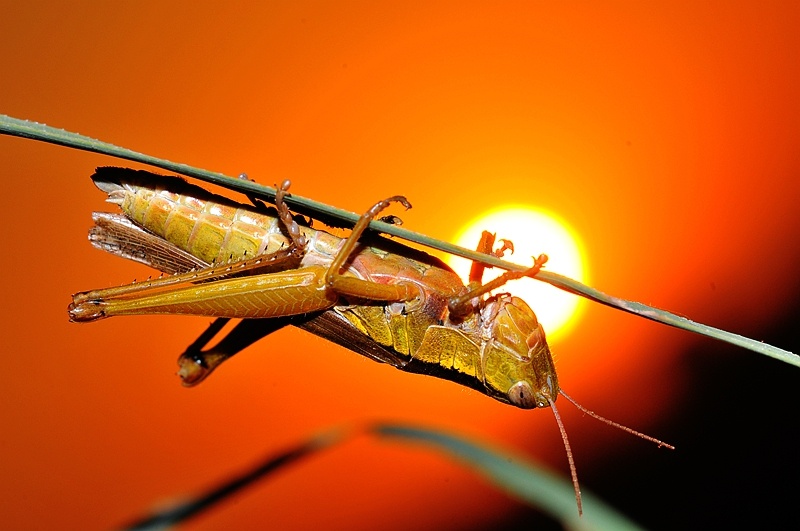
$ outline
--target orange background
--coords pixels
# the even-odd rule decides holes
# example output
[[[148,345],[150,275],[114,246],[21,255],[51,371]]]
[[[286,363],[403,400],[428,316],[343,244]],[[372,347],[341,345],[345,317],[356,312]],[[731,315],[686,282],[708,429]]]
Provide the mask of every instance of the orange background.
[[[234,175],[243,171],[264,184],[291,177],[296,193],[357,212],[388,194],[404,193],[416,207],[402,217],[408,228],[450,240],[467,221],[502,201],[524,201],[557,213],[578,231],[587,249],[591,284],[607,292],[674,310],[710,324],[800,351],[797,339],[800,169],[800,11],[796,2],[671,2],[666,5],[541,2],[474,4],[464,3],[286,2],[265,5],[205,3],[5,2],[0,9],[0,112],[53,125],[166,158]],[[4,136],[0,141],[3,192],[0,202],[5,247],[2,276],[3,369],[0,373],[0,523],[14,529],[108,529],[173,496],[196,491],[322,428],[365,419],[403,420],[446,428],[519,451],[566,472],[563,448],[549,411],[518,411],[453,384],[404,373],[371,362],[298,330],[284,330],[252,347],[196,389],[183,389],[175,376],[175,357],[208,323],[200,318],[124,317],[82,327],[66,322],[70,293],[147,277],[146,269],[93,250],[85,240],[92,210],[108,209],[88,178],[96,165],[123,164],[105,157]],[[791,479],[800,473],[796,412],[797,370],[774,361],[592,304],[570,336],[554,345],[562,387],[589,408],[678,445],[676,453],[661,451],[562,406],[584,488],[604,496],[647,527],[693,527],[705,523],[791,523]],[[361,439],[287,470],[186,528],[472,529],[532,524],[536,516],[473,474],[426,450]]]

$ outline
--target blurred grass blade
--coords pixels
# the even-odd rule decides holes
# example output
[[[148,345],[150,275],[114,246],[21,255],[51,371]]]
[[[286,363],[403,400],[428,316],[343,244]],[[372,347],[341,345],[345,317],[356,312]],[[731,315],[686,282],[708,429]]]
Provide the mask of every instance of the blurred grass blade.
[[[495,450],[470,441],[463,437],[436,430],[409,425],[388,423],[374,423],[363,430],[342,428],[330,430],[266,459],[249,470],[234,477],[207,492],[198,495],[180,504],[137,519],[123,528],[129,531],[150,531],[168,529],[199,515],[272,474],[320,451],[351,439],[362,432],[384,439],[391,439],[406,444],[424,444],[469,466],[514,497],[545,512],[568,528],[578,530],[638,530],[637,526],[589,493],[583,492],[584,515],[579,518],[571,481],[567,478],[562,478],[528,459],[514,456],[505,450]]]
[[[320,434],[297,446],[288,449],[276,455],[272,455],[251,469],[239,475],[232,478],[209,491],[179,504],[142,517],[122,527],[125,531],[152,531],[168,529],[194,517],[222,502],[231,496],[275,472],[336,444],[348,438],[350,432],[340,429],[336,429]]]
[[[513,456],[506,450],[494,450],[470,441],[462,437],[435,430],[406,425],[376,424],[370,429],[381,437],[429,445],[457,459],[478,472],[511,495],[541,510],[562,523],[566,528],[578,530],[606,530],[613,531],[635,530],[640,528],[593,495],[582,491],[584,515],[578,516],[574,490],[570,480],[561,477],[528,459]]]
[[[47,142],[68,147],[107,155],[153,166],[215,184],[255,197],[273,202],[276,189],[239,179],[150,156],[81,135],[50,127],[42,124],[0,115],[0,133]],[[800,356],[782,349],[716,328],[701,324],[672,313],[636,302],[611,296],[569,278],[547,271],[541,271],[534,278],[566,291],[615,308],[655,321],[726,342],[779,360],[800,367]],[[530,266],[510,263],[489,255],[479,253],[380,221],[372,221],[369,226],[372,230],[392,235],[440,251],[508,270],[525,271]],[[333,226],[345,227],[354,225],[359,215],[292,194],[286,201],[295,211],[312,217]]]

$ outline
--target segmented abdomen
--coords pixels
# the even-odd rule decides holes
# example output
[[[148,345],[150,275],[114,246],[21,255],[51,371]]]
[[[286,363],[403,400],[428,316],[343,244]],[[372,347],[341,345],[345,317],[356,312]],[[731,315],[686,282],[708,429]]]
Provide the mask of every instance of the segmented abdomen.
[[[136,223],[180,248],[208,263],[220,263],[274,252],[289,245],[289,241],[282,231],[279,219],[269,214],[274,212],[274,208],[265,213],[257,212],[253,206],[249,208],[217,197],[212,201],[173,192],[127,184],[109,194],[109,201],[119,204],[124,214]],[[341,243],[341,239],[324,232],[302,227],[309,243],[306,263],[329,263]]]
[[[284,247],[289,243],[280,231],[277,218],[234,207],[162,190],[157,191],[139,187],[126,187],[120,206],[127,217],[148,230],[164,238],[180,248],[209,263],[239,259],[245,256],[255,256]]]

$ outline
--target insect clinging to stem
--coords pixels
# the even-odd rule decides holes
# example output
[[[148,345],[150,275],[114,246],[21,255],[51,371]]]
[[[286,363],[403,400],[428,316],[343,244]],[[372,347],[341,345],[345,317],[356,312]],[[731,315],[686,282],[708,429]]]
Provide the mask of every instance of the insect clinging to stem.
[[[369,223],[394,202],[411,208],[404,196],[394,196],[375,204],[363,214],[344,240],[297,221],[285,204],[289,180],[279,186],[273,209],[262,204],[244,205],[213,194],[182,179],[122,168],[102,167],[91,177],[112,203],[119,205],[123,214],[94,213],[90,241],[97,248],[153,266],[169,275],[128,285],[77,293],[68,309],[71,321],[86,322],[119,315],[150,314],[187,314],[218,318],[179,358],[180,375],[185,385],[195,385],[207,377],[217,366],[253,342],[286,325],[295,325],[368,357],[406,371],[432,375],[466,385],[504,403],[526,409],[552,407],[566,450],[580,513],[580,492],[569,442],[555,404],[559,393],[585,412],[609,424],[668,448],[668,444],[610,421],[578,405],[561,390],[545,334],[532,309],[521,299],[506,293],[490,294],[512,279],[536,275],[548,258],[541,254],[526,272],[508,272],[483,285],[484,265],[474,262],[467,286],[446,265],[431,256],[382,237],[364,233]],[[495,236],[485,231],[477,251],[500,257],[511,245],[507,242],[494,251]],[[244,319],[212,348],[205,348],[229,318]]]

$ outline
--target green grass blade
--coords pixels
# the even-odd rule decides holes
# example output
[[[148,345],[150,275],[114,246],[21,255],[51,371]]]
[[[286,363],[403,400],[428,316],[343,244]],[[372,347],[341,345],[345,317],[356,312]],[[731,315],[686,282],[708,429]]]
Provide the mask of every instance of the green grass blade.
[[[275,189],[270,187],[150,156],[81,135],[37,123],[0,115],[0,133],[20,137],[27,138],[106,155],[146,164],[215,184],[272,202],[275,196]],[[632,301],[611,296],[569,278],[543,270],[534,277],[555,287],[617,309],[671,326],[717,339],[773,358],[800,367],[800,355],[729,332],[695,322],[670,312]],[[369,229],[395,236],[427,247],[507,270],[525,271],[529,266],[510,263],[491,256],[473,251],[380,221],[372,221]],[[337,226],[353,226],[359,215],[292,194],[286,201],[295,211]]]
[[[542,271],[533,278],[549,283],[558,288],[594,301],[647,319],[729,343],[795,366],[800,368],[800,356],[789,351],[730,332],[694,321],[665,310],[660,309],[637,302],[612,296],[590,287],[584,285],[574,280],[552,272]]]
[[[370,429],[382,437],[427,445],[447,454],[475,470],[497,486],[516,498],[540,509],[570,529],[619,531],[640,529],[637,525],[591,494],[582,491],[583,516],[578,515],[574,491],[571,481],[560,476],[529,460],[513,456],[506,450],[499,451],[480,445],[465,438],[440,431],[408,425],[376,424]]]

